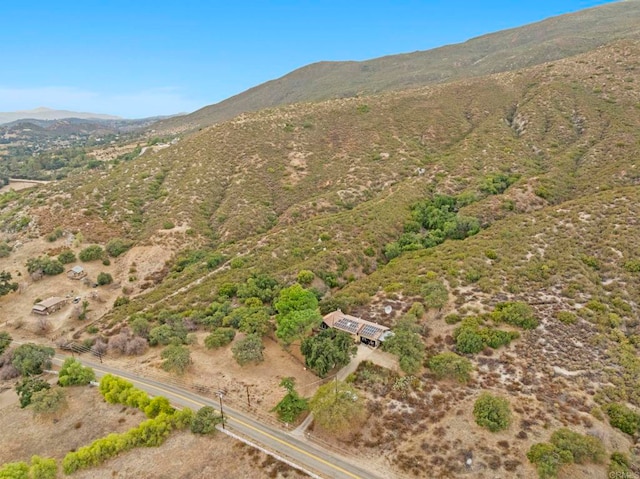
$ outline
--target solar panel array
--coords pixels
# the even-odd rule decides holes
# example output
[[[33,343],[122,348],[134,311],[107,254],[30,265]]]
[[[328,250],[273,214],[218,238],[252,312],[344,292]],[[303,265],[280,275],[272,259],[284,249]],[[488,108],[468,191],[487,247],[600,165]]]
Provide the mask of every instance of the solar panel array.
[[[360,336],[361,336],[373,339],[377,337],[375,336],[384,330],[380,328],[372,325],[365,325],[360,334]]]
[[[346,318],[341,318],[333,325],[336,327],[354,334],[358,331],[360,325],[356,322],[350,320]]]

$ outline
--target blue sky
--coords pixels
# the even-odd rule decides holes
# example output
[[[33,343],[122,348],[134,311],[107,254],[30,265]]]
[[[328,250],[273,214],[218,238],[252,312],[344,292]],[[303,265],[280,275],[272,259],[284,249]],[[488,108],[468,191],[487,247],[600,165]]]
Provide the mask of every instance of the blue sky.
[[[454,1],[448,0],[343,1],[335,0],[224,1],[106,0],[71,1],[32,0],[23,2],[2,2],[0,37],[2,69],[0,75],[0,111],[31,109],[39,106],[138,117],[190,111],[211,104],[310,63],[327,60],[363,60],[390,54],[424,50],[469,39],[476,36],[541,20],[547,17],[611,2],[604,0],[541,0],[520,2],[513,0]]]

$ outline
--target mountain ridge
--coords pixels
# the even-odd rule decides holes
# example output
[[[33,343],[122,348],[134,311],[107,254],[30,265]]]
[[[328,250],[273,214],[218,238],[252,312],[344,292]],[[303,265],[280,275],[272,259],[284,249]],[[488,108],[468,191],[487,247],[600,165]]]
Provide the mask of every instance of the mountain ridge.
[[[301,67],[279,78],[268,81],[224,100],[179,118],[161,121],[154,127],[159,130],[192,130],[230,119],[241,113],[293,103],[366,95],[383,91],[407,89],[459,79],[518,69],[564,58],[588,51],[618,39],[640,37],[640,0],[609,4],[551,18],[524,26],[486,34],[455,45],[447,45],[430,50],[384,56],[370,60],[337,62],[323,61]]]
[[[87,112],[79,112],[67,110],[59,110],[46,107],[39,107],[31,110],[21,110],[9,112],[0,112],[0,125],[21,120],[53,120],[70,119],[74,118],[78,119],[99,120],[122,120],[123,118],[118,116],[105,114],[99,114]]]

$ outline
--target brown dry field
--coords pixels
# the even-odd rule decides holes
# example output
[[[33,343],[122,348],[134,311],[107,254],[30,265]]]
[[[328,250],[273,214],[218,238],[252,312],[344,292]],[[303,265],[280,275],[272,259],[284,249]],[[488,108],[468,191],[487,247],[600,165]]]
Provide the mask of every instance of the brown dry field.
[[[34,454],[57,459],[59,464],[67,452],[88,444],[92,441],[113,432],[124,432],[146,419],[143,413],[135,409],[105,403],[95,388],[66,388],[68,407],[54,417],[45,418],[34,416],[30,409],[20,409],[14,392],[11,388],[0,394],[0,464],[16,461],[28,461]],[[79,471],[71,476],[77,478],[255,478],[301,478],[306,476],[263,453],[220,433],[209,437],[196,436],[186,431],[173,433],[160,448],[139,448],[120,455],[95,468]]]

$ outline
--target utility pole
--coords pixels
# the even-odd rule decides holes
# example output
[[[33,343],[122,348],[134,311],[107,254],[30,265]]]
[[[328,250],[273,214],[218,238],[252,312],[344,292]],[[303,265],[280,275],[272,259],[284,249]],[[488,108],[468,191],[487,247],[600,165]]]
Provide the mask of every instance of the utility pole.
[[[219,400],[220,408],[222,423],[222,428],[225,429],[225,422],[223,408],[222,398],[224,394],[225,393],[221,390],[219,390],[217,394],[218,394]]]
[[[246,389],[247,399],[248,407],[251,408],[250,399],[249,391],[249,387],[250,386],[246,385]]]

